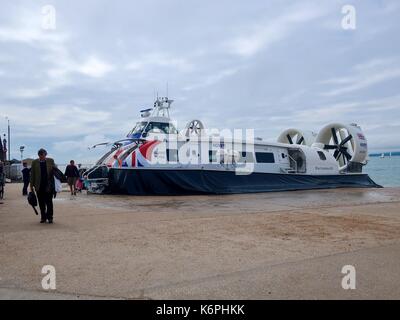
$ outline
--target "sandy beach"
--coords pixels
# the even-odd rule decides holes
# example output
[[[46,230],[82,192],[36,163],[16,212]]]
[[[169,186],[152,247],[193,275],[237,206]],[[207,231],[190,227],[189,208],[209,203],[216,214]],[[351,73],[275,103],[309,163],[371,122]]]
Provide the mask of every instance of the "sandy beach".
[[[60,193],[55,200],[55,224],[39,224],[39,219],[21,195],[21,184],[7,184],[6,197],[0,207],[0,299],[92,299],[105,298],[128,299],[400,299],[400,188],[368,189],[346,189],[215,196],[151,197],[106,196],[79,194],[73,201],[67,192]],[[45,291],[41,285],[43,265],[53,265],[56,270],[57,290]],[[344,290],[341,285],[343,275],[341,271],[344,265],[353,265],[356,269],[356,290]]]

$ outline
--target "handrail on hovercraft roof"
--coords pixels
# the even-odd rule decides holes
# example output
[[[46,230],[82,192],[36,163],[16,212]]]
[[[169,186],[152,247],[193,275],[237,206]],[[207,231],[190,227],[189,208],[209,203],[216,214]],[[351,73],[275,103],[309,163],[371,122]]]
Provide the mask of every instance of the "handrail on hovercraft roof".
[[[105,142],[96,144],[91,147],[88,147],[89,151],[91,149],[93,149],[99,146],[112,146],[112,149],[117,148],[125,144],[121,143],[127,141],[128,143],[126,144],[129,144],[136,141],[142,142],[146,140],[145,139],[139,138],[123,138],[125,139],[121,139],[114,142]]]
[[[157,113],[156,117],[157,116],[160,116],[170,118],[169,111],[171,104],[175,101],[166,97],[162,97],[160,98],[156,98],[158,99],[154,102],[153,115],[152,113],[153,117],[156,111]]]
[[[140,109],[141,116],[142,118],[155,117],[161,117],[170,118],[169,111],[174,100],[170,99],[167,97],[160,97],[162,98],[157,97],[157,99],[154,103],[152,108],[148,108],[141,110]]]

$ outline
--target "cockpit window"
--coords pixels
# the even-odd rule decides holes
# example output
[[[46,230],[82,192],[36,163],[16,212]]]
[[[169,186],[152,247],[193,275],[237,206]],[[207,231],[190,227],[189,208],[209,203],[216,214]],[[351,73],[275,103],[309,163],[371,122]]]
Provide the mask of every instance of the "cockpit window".
[[[138,122],[135,126],[129,133],[129,135],[133,135],[138,133],[142,133],[147,124],[147,122]]]
[[[136,124],[136,126],[131,131],[128,135],[132,135],[140,133],[157,133],[172,134],[176,134],[177,132],[176,128],[171,124],[170,123],[154,122],[140,122]]]

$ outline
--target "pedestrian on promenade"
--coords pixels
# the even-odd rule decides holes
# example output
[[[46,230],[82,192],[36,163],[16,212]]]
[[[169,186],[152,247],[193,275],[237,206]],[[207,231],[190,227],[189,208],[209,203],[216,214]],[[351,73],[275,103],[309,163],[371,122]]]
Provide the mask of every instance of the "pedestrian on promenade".
[[[26,196],[28,193],[28,188],[30,181],[30,168],[28,168],[28,166],[26,162],[23,162],[22,177],[23,175],[23,188],[22,192],[23,196]]]
[[[53,197],[55,193],[54,174],[53,172],[56,167],[54,160],[50,158],[47,158],[47,151],[44,149],[40,149],[38,152],[38,157],[40,158],[34,160],[31,167],[30,188],[32,192],[35,191],[37,195],[38,200],[41,214],[41,218],[40,223],[45,223],[47,219],[49,224],[53,223]]]
[[[4,191],[5,180],[4,167],[3,163],[0,159],[0,199],[3,199]],[[1,205],[4,202],[0,202]],[[1,145],[1,140],[0,143]]]
[[[74,160],[71,160],[69,165],[67,166],[65,171],[65,175],[67,178],[67,182],[70,188],[71,194],[76,196],[76,183],[78,178],[80,177],[78,169],[75,165],[75,164]]]
[[[122,166],[122,160],[116,155],[113,156],[114,159],[113,168],[121,168]]]

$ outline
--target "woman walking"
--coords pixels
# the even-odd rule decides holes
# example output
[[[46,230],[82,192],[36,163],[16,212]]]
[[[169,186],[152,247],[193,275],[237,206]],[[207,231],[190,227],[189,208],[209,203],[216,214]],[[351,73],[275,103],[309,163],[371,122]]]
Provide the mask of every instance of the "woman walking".
[[[75,165],[75,164],[74,160],[71,160],[69,165],[67,166],[65,171],[65,175],[67,178],[67,182],[70,188],[71,193],[71,197],[72,195],[76,196],[76,183],[78,178],[80,177],[78,169]]]

